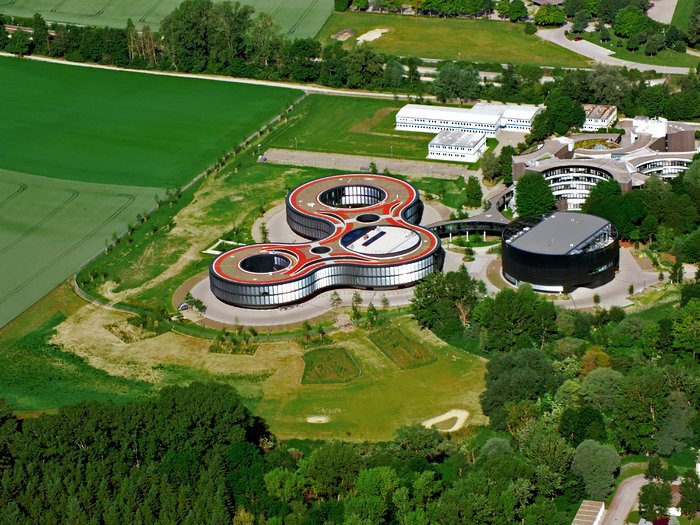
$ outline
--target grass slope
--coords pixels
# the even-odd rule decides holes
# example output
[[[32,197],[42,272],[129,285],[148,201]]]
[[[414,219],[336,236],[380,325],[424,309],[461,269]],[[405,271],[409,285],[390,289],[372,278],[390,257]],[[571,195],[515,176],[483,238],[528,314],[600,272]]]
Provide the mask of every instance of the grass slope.
[[[54,288],[76,270],[81,264],[104,248],[106,240],[115,232],[122,233],[137,214],[145,212],[154,205],[154,196],[159,190],[155,188],[69,182],[8,171],[0,169],[0,327],[5,324]]]
[[[0,57],[0,97],[4,121],[12,124],[3,135],[0,168],[62,179],[136,186],[167,187],[184,184],[223,153],[239,143],[301,95],[299,91],[211,81],[102,70]]]
[[[419,160],[426,160],[428,145],[434,134],[394,131],[395,115],[404,103],[397,101],[376,99],[341,97],[326,95],[310,95],[293,111],[288,124],[274,133],[268,145],[272,147],[313,151],[390,157],[393,153],[395,157]]]
[[[645,54],[643,48],[637,51],[630,51],[626,49],[626,39],[619,38],[611,34],[611,40],[604,42],[600,40],[599,33],[595,32],[593,33],[582,33],[581,37],[593,43],[606,48],[614,52],[613,56],[620,59],[640,63],[655,65],[678,67],[696,67],[698,62],[698,57],[685,53],[681,53],[668,49],[664,49],[656,55],[650,56]],[[621,41],[621,48],[616,44]]]
[[[419,17],[395,15],[376,15],[350,12],[332,14],[317,36],[323,42],[328,42],[332,35],[344,29],[352,29],[357,37],[373,29],[386,28],[390,31],[370,44],[379,51],[397,55],[496,63],[531,64],[543,66],[574,67],[584,67],[591,64],[588,59],[548,42],[543,41],[534,35],[525,35],[524,25],[498,21]],[[350,38],[348,45],[356,40]]]
[[[305,363],[304,374],[302,380],[302,384],[329,383],[341,383],[351,381],[359,376],[359,371],[347,352],[343,348],[335,347],[322,347],[310,351],[304,354],[303,358]]]
[[[407,369],[422,366],[434,361],[435,358],[427,343],[405,326],[402,330],[400,325],[396,326],[390,324],[378,328],[370,332],[368,335],[369,340],[397,365],[400,369]]]
[[[676,6],[671,23],[683,32],[687,31],[690,19],[694,8],[695,0],[677,0]]]
[[[38,11],[46,20],[100,26],[125,27],[130,17],[137,26],[149,26],[156,30],[160,25],[161,20],[178,6],[182,0],[149,0],[144,2],[135,0],[0,0],[0,12],[11,15],[30,17]],[[264,12],[270,14],[282,32],[296,38],[314,37],[333,10],[333,0],[241,0],[241,3],[253,6],[257,12]]]

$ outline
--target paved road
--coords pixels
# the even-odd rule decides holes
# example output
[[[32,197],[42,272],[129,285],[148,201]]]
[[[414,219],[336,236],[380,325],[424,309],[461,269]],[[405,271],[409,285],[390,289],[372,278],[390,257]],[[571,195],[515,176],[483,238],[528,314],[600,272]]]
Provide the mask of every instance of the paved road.
[[[375,162],[380,173],[386,168],[392,173],[400,174],[410,177],[428,177],[450,179],[472,175],[479,176],[479,171],[469,170],[462,166],[455,164],[438,162],[416,161],[383,157],[374,157],[363,155],[353,155],[272,148],[264,152],[267,162],[275,164],[318,167],[345,170],[356,172],[367,171],[370,162]]]
[[[671,23],[677,4],[677,0],[653,0],[653,6],[647,11],[647,15],[654,20],[662,23],[669,24]]]
[[[675,74],[686,75],[690,70],[690,68],[684,67],[675,67],[644,64],[623,60],[610,56],[612,52],[605,48],[584,40],[578,41],[570,40],[566,38],[565,31],[570,28],[570,23],[560,28],[554,29],[539,29],[536,34],[541,38],[546,40],[603,64],[629,68],[641,71],[654,71],[664,74]]]
[[[642,486],[647,483],[643,475],[637,475],[624,480],[620,485],[607,511],[602,525],[623,525],[627,523],[626,519],[628,514],[631,512],[637,500],[638,494]]]

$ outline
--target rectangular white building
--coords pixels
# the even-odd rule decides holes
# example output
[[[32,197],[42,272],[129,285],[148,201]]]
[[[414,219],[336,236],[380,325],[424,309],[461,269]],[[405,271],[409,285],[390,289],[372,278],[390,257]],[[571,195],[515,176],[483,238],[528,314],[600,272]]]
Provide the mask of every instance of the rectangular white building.
[[[483,133],[490,137],[494,137],[498,131],[502,129],[526,133],[530,131],[533,118],[542,108],[538,106],[482,103],[478,103],[471,108],[460,108],[411,104],[406,105],[397,113],[395,129],[399,130],[435,133],[441,131],[452,131],[457,130],[475,133]]]
[[[454,130],[448,131],[444,130],[439,132],[435,138],[429,144],[429,149],[427,158],[432,159],[471,163],[476,162],[487,149],[485,133],[473,133],[466,131]]]
[[[586,116],[582,129],[584,131],[597,131],[603,128],[611,127],[617,119],[617,107],[609,105],[583,104],[583,106]]]

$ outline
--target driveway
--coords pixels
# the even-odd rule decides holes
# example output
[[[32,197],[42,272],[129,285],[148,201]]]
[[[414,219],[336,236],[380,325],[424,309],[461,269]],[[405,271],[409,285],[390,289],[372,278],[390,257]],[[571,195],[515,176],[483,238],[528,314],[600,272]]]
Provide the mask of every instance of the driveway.
[[[602,525],[624,525],[628,522],[625,520],[634,507],[641,487],[647,483],[643,475],[637,475],[624,480],[620,485],[609,507],[606,512]]]
[[[480,176],[478,171],[469,170],[464,166],[450,163],[406,160],[393,158],[318,152],[272,148],[264,152],[267,162],[275,164],[329,168],[357,172],[367,171],[370,163],[374,161],[380,173],[386,168],[392,173],[400,174],[409,177],[428,177],[446,179],[454,179],[471,175]]]
[[[612,52],[605,48],[589,42],[585,40],[576,41],[568,39],[565,34],[565,30],[570,29],[570,23],[564,26],[556,29],[539,29],[536,34],[541,38],[565,48],[603,64],[622,67],[626,67],[630,69],[636,69],[640,71],[654,71],[664,74],[675,74],[686,75],[690,70],[690,68],[684,67],[676,67],[644,64],[623,60],[611,56]],[[661,0],[669,2],[674,0]]]

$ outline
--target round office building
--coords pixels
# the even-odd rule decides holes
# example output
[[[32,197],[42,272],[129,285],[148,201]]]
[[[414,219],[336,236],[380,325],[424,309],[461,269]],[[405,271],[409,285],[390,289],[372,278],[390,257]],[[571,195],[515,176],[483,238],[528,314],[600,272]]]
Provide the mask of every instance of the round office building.
[[[619,266],[619,246],[616,228],[608,221],[596,216],[578,213],[558,212],[547,215],[527,217],[515,220],[506,227],[502,235],[502,263],[504,279],[517,286],[522,283],[528,283],[537,291],[555,293],[567,293],[579,287],[595,288],[612,281]]]
[[[364,289],[393,289],[409,286],[442,267],[444,256],[439,237],[418,225],[424,209],[416,189],[407,182],[381,175],[350,174],[322,178],[301,185],[290,192],[286,200],[287,223],[294,232],[309,240],[303,243],[263,243],[239,247],[219,255],[210,265],[210,288],[215,297],[227,304],[249,308],[273,308],[300,302],[325,289],[344,287]]]

